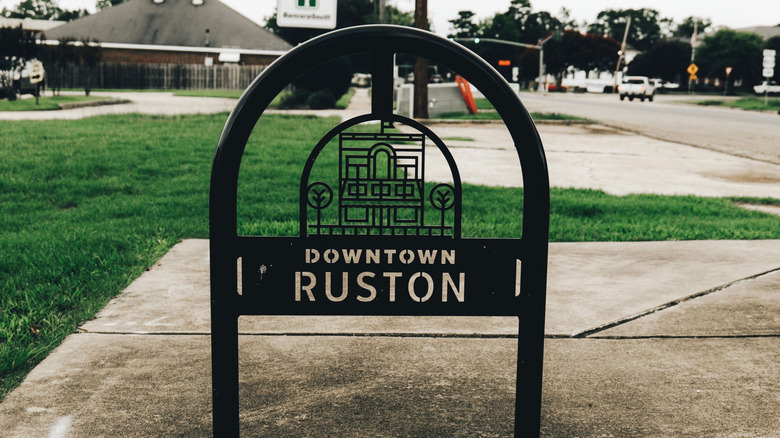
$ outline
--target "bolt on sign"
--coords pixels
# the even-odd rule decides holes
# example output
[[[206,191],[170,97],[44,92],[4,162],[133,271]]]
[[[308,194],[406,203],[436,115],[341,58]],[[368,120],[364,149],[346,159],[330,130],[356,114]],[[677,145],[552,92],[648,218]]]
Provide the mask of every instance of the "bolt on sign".
[[[278,0],[277,15],[277,25],[281,27],[332,29],[336,28],[337,8],[337,0]]]
[[[210,249],[211,271],[213,410],[215,436],[239,436],[238,317],[242,315],[281,315],[516,316],[519,323],[514,431],[516,436],[539,436],[540,423],[543,339],[549,216],[549,184],[543,148],[531,118],[505,80],[489,64],[459,44],[418,29],[397,26],[377,25],[342,29],[302,43],[268,67],[245,92],[225,126],[213,163],[210,197]],[[261,116],[274,97],[289,85],[290,80],[333,58],[367,53],[371,60],[372,83],[370,112],[338,124],[312,145],[307,159],[300,163],[298,236],[287,237],[239,236],[237,232],[237,180],[242,154],[254,127],[263,123]],[[393,114],[393,69],[396,52],[425,57],[463,75],[483,93],[502,116],[515,143],[524,183],[521,238],[466,238],[462,236],[463,187],[457,165],[445,142],[430,128],[413,119]],[[426,162],[435,158],[449,170],[449,180],[436,182],[426,179]]]

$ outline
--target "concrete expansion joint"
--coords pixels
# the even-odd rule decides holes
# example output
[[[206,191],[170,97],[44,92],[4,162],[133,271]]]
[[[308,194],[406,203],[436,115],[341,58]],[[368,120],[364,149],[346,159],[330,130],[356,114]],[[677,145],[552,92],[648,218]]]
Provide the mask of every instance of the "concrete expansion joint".
[[[742,278],[678,299],[671,301],[633,315],[627,316],[605,324],[570,335],[571,338],[579,338],[594,337],[595,334],[615,327],[670,308],[686,302],[724,290],[740,284],[756,280],[760,278],[780,271],[780,267]],[[726,336],[729,337],[757,337],[755,336],[743,336]],[[769,335],[770,338],[775,335]],[[602,337],[606,339],[609,337]]]

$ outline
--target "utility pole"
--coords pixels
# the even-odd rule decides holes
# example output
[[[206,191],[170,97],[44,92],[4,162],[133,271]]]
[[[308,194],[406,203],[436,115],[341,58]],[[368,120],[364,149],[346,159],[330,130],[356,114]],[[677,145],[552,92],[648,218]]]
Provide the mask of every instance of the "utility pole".
[[[614,76],[613,93],[617,93],[618,71],[619,73],[621,63],[623,59],[626,49],[626,45],[627,37],[629,30],[631,22],[631,16],[627,16],[627,22],[621,46]]]
[[[385,6],[386,0],[379,0],[379,22],[380,24],[384,24],[386,23],[385,14]]]
[[[428,118],[428,60],[424,58],[418,57],[415,64],[414,73],[414,118]],[[428,30],[427,0],[416,0],[414,20],[414,27],[425,30]]]
[[[691,40],[691,65],[696,65],[694,64],[695,58],[695,48],[697,41],[697,31],[698,19],[694,18],[694,31]],[[695,86],[694,72],[690,75],[688,83],[688,90],[691,95],[694,92]]]

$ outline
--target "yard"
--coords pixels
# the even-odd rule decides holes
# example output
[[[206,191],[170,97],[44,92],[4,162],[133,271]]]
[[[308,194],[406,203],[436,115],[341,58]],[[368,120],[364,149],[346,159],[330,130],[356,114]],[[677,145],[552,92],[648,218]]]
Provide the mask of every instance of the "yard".
[[[29,371],[82,322],[92,317],[98,310],[182,238],[208,238],[208,194],[211,160],[227,114],[168,117],[135,115],[105,116],[73,121],[43,121],[1,122],[0,171],[0,305],[0,399],[19,383]],[[552,189],[551,241],[683,240],[688,239],[780,239],[780,218],[739,208],[729,199],[640,195],[618,197],[592,190]],[[304,116],[265,116],[248,143],[239,183],[239,231],[249,234],[288,235],[297,234],[298,187],[302,166],[310,149],[337,121]],[[464,186],[463,234],[483,237],[520,236],[522,189]],[[752,202],[779,202],[775,200],[741,200]]]

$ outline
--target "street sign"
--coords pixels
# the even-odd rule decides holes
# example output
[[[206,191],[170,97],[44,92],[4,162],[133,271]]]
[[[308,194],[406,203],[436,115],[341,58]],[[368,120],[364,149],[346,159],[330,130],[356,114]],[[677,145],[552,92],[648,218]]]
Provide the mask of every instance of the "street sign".
[[[774,72],[776,51],[771,49],[765,49],[762,54],[763,54],[762,68],[763,67],[762,75],[767,78],[770,78],[774,76]]]
[[[699,68],[693,63],[691,63],[688,67],[686,71],[692,76],[693,76],[698,72]]]
[[[697,79],[697,75],[694,74],[690,74],[689,79],[690,80],[692,81]]]
[[[725,72],[726,70],[726,75],[729,76],[733,69],[732,67],[726,67]]]
[[[277,25],[281,27],[332,29],[336,28],[337,6],[337,0],[279,0],[277,11]]]

